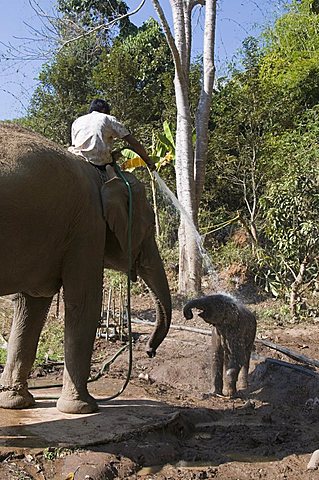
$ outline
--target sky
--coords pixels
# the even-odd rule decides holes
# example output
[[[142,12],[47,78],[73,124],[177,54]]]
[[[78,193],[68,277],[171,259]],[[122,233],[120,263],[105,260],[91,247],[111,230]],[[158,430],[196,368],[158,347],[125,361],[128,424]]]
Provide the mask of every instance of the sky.
[[[219,0],[217,16],[216,41],[216,54],[215,59],[217,71],[217,75],[221,75],[226,71],[226,67],[241,46],[242,41],[249,35],[258,35],[263,28],[271,23],[281,10],[282,0]],[[45,60],[40,58],[27,60],[25,53],[22,58],[17,58],[14,62],[10,62],[0,57],[0,120],[7,120],[20,117],[25,115],[33,92],[37,84],[37,77],[42,65]],[[41,50],[41,37],[38,35],[38,42],[30,41],[42,27],[38,14],[30,5],[30,0],[0,0],[1,9],[0,24],[0,55],[6,52],[6,45],[10,44],[16,47],[23,44],[26,51],[30,49],[34,52],[38,44]],[[200,8],[196,8],[193,19],[194,34],[193,47],[193,57],[201,54],[201,46],[203,15]],[[139,26],[152,15],[157,20],[157,16],[152,6],[152,0],[147,0],[139,12],[131,17],[132,22]],[[54,8],[55,0],[36,0],[45,15],[52,15]],[[169,0],[161,0],[161,4],[170,21],[170,15]],[[140,4],[140,0],[127,0],[126,2],[130,9],[134,10]]]

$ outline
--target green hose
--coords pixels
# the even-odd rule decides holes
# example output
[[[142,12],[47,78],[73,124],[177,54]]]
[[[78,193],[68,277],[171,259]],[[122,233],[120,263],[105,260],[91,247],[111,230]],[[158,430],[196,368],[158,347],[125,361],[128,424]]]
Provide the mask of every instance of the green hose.
[[[131,281],[132,259],[132,191],[131,186],[124,174],[121,170],[119,166],[115,163],[115,169],[120,178],[123,180],[127,188],[128,192],[129,199],[128,204],[128,261],[127,284],[127,325],[128,329],[129,357],[129,365],[127,374],[126,379],[121,389],[115,394],[111,396],[104,399],[106,401],[112,400],[122,394],[129,382],[131,375],[132,370],[133,354],[132,341],[131,318]]]
[[[132,371],[133,353],[132,341],[131,318],[131,281],[132,259],[132,193],[131,186],[119,166],[115,162],[114,167],[117,173],[126,185],[128,192],[128,261],[127,284],[127,305],[126,309],[127,317],[128,339],[129,355],[129,366],[125,382],[119,391],[113,395],[99,400],[109,401],[121,395],[129,383]],[[109,361],[105,362],[99,372],[94,377],[89,379],[88,382],[92,382],[95,381],[102,376],[107,366],[113,362],[127,347],[126,344]],[[29,389],[38,389],[62,387],[62,384],[56,384],[52,385],[30,386]],[[57,399],[60,397],[47,397],[46,398]]]

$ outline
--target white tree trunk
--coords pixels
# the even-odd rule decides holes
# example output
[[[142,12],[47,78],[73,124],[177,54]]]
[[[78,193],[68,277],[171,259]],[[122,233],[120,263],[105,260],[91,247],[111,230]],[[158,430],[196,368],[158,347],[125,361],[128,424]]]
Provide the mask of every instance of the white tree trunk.
[[[205,24],[204,33],[203,60],[203,76],[201,93],[196,114],[196,137],[195,160],[196,204],[198,210],[204,183],[207,157],[208,137],[208,126],[215,74],[214,58],[216,19],[216,0],[206,0]]]
[[[176,150],[176,184],[178,198],[189,218],[197,225],[195,194],[193,149],[192,142],[192,125],[188,100],[185,93],[188,89],[188,85],[184,85],[176,75],[175,82],[175,88],[177,108]],[[182,215],[179,230],[179,291],[181,294],[196,293],[200,290],[200,276],[198,268],[199,256],[199,251],[194,234],[194,230]]]
[[[175,66],[175,90],[177,113],[176,146],[176,182],[178,199],[189,217],[197,227],[198,208],[205,177],[205,169],[207,154],[208,132],[208,123],[214,75],[214,43],[216,8],[216,0],[206,0],[206,7],[204,41],[204,76],[201,97],[198,105],[196,122],[197,140],[195,157],[192,142],[192,134],[193,126],[190,112],[189,91],[190,58],[191,50],[191,16],[193,7],[199,3],[203,4],[203,0],[170,0],[174,27],[174,37],[172,34],[159,0],[152,0],[162,24],[165,35],[171,50]],[[201,264],[200,251],[193,231],[186,219],[182,216],[179,231],[179,292],[183,294],[199,293],[201,285]]]

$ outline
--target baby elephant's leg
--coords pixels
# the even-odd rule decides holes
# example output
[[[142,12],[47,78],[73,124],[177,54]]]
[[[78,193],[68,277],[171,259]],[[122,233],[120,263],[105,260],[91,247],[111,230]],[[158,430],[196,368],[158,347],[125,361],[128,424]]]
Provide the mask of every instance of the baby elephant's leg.
[[[239,373],[240,368],[238,360],[236,355],[232,352],[225,354],[225,364],[224,387],[224,393],[226,396],[233,397],[236,393],[236,385]]]
[[[214,326],[212,329],[212,381],[213,385],[211,393],[214,394],[222,394],[223,386],[223,370],[224,356],[224,352],[223,348],[221,344],[221,338],[216,328]]]
[[[250,355],[250,351],[246,352],[245,353],[244,360],[241,368],[239,373],[238,384],[239,388],[242,389],[246,389],[248,386],[248,375],[249,371]]]

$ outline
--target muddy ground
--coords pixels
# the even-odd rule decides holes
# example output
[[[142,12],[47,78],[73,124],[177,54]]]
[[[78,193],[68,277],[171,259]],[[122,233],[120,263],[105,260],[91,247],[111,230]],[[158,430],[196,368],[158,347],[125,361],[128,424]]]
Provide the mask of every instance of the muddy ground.
[[[252,357],[249,388],[237,398],[210,398],[206,394],[210,389],[210,335],[172,328],[154,360],[145,355],[146,342],[152,326],[133,323],[134,344],[133,351],[133,365],[131,381],[118,401],[133,402],[137,412],[145,409],[144,398],[163,409],[163,422],[148,420],[146,425],[121,435],[114,434],[110,441],[77,448],[76,444],[62,447],[56,444],[33,447],[12,441],[8,447],[3,434],[0,449],[0,479],[78,480],[83,479],[146,479],[175,480],[202,479],[240,480],[255,479],[285,479],[298,480],[319,478],[319,471],[306,471],[312,452],[319,448],[319,386],[316,370],[308,367],[299,370],[271,363],[267,358],[283,360],[294,365],[299,363],[257,342]],[[319,359],[319,326],[315,321],[293,325],[278,317],[258,322],[258,338],[272,341],[306,356]],[[127,370],[127,354],[123,353],[110,367],[109,371],[98,380],[90,384],[90,392],[99,397],[110,396],[122,387]],[[106,357],[110,358],[123,345],[119,339],[109,342],[102,338],[96,340],[92,373],[96,373]],[[29,381],[34,384],[58,383],[61,379],[62,367],[52,362],[36,368]],[[148,295],[136,295],[132,301],[132,313],[134,318],[154,320],[154,310]],[[181,303],[175,300],[172,324],[209,330],[209,326],[199,318],[186,322],[181,315]],[[1,299],[2,333],[6,339],[8,332],[8,316],[11,310],[9,299]],[[269,307],[269,303],[249,305],[258,312]],[[57,320],[51,315],[49,321],[63,323],[61,319]],[[114,404],[112,400],[104,412]],[[0,411],[0,415],[5,416],[6,411]]]

